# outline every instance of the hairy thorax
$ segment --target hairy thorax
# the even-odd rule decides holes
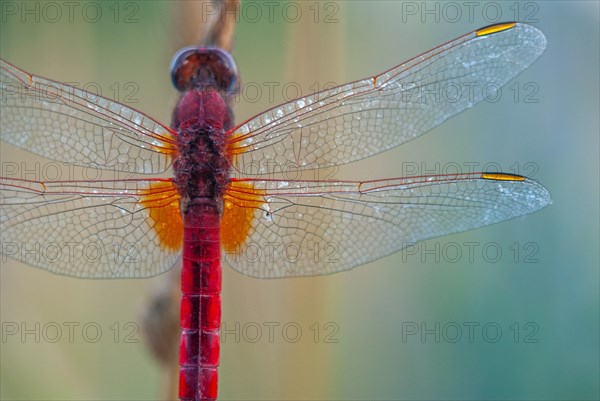
[[[182,213],[186,210],[188,205],[192,203],[216,201],[218,205],[229,182],[229,172],[231,165],[225,150],[225,134],[231,127],[231,112],[224,98],[217,90],[211,89],[185,91],[174,112],[172,126],[177,132],[178,155],[174,162],[175,182],[181,197]]]

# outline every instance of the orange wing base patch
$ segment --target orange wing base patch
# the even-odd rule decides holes
[[[180,249],[182,245],[183,235],[183,227],[179,201],[180,197],[173,182],[169,181],[157,181],[150,184],[150,187],[142,191],[142,198],[140,202],[145,208],[149,209],[149,216],[152,221],[152,227],[156,232],[160,240],[160,244],[163,249],[174,250]]]
[[[231,253],[237,253],[241,252],[241,245],[245,243],[255,218],[255,213],[265,202],[264,195],[264,191],[256,190],[253,186],[251,182],[243,181],[232,181],[229,186],[224,196],[223,214],[221,224],[221,240],[223,249]]]
[[[233,132],[228,139],[227,149],[227,153],[231,159],[236,156],[235,155],[247,152],[248,148],[243,146],[240,142],[247,136],[237,132]]]

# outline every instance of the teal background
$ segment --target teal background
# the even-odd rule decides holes
[[[422,247],[446,249],[455,245],[466,253],[465,243],[480,243],[471,262],[465,254],[453,263],[452,258],[400,253],[345,273],[324,277],[270,281],[254,280],[224,267],[223,319],[227,327],[247,328],[238,342],[230,334],[222,346],[220,394],[223,400],[543,399],[599,399],[599,389],[599,7],[594,1],[481,2],[470,20],[464,7],[458,21],[402,14],[403,7],[422,7],[422,2],[350,1],[320,4],[316,24],[308,2],[301,3],[303,16],[298,23],[287,22],[276,12],[272,23],[265,14],[253,22],[250,8],[244,9],[237,28],[234,52],[243,83],[267,87],[264,83],[298,83],[305,94],[330,82],[340,84],[380,72],[459,35],[494,22],[517,19],[533,22],[548,38],[548,48],[541,58],[509,85],[520,90],[518,98],[507,86],[499,102],[482,104],[454,118],[424,136],[387,153],[338,171],[336,178],[401,176],[407,168],[425,162],[428,169],[453,163],[498,163],[505,171],[529,175],[549,188],[554,204],[526,218],[426,242]],[[47,325],[52,322],[98,323],[104,330],[100,342],[83,341],[79,332],[71,343],[64,336],[56,343],[8,337],[0,342],[0,398],[8,400],[155,400],[162,377],[159,368],[148,354],[139,333],[133,336],[139,343],[124,342],[124,325],[138,320],[147,299],[164,278],[124,281],[92,281],[60,277],[8,260],[0,267],[1,321]],[[188,45],[186,27],[178,22],[175,2],[136,2],[135,23],[115,23],[112,15],[92,24],[76,15],[74,23],[22,20],[3,13],[0,31],[0,56],[30,72],[62,81],[99,84],[105,95],[124,101],[125,84],[132,82],[139,88],[131,105],[167,123],[176,97],[167,72],[172,54],[183,45]],[[236,117],[239,122],[283,100],[280,89],[271,100],[265,92],[254,102],[249,94],[236,105]],[[285,341],[279,328],[270,343],[265,324],[300,325],[303,334],[298,342]],[[440,339],[406,335],[407,327],[433,327],[440,324]],[[2,161],[40,161],[3,143]],[[502,249],[502,256],[493,264],[479,252],[486,243]],[[497,342],[490,341],[480,330],[487,324],[502,328]],[[481,9],[498,6],[503,14],[498,20],[483,17]],[[535,103],[526,103],[529,84],[538,89]],[[478,324],[471,342],[464,324]],[[461,339],[452,343],[453,330],[457,326],[463,329]],[[255,325],[264,330],[257,342],[251,342]],[[117,322],[121,330],[115,343],[110,326]],[[119,21],[123,21],[127,3],[119,3]],[[329,11],[337,21],[322,22]],[[121,90],[117,97],[111,92],[114,82]],[[428,2],[428,7],[442,7],[444,3]]]

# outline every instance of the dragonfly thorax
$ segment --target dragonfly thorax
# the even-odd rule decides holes
[[[231,111],[226,101],[217,90],[212,89],[206,90],[193,90],[184,93],[175,110],[173,117],[172,127],[177,133],[177,139],[178,156],[174,162],[175,182],[184,204],[199,198],[208,198],[220,200],[229,182],[229,172],[231,163],[225,151],[225,134],[231,127]]]

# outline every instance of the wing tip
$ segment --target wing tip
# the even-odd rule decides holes
[[[528,185],[528,188],[532,188],[528,192],[528,198],[530,198],[531,208],[531,212],[545,208],[553,203],[549,191],[542,185],[536,181],[521,175],[507,173],[483,172],[479,178],[492,181],[507,182],[521,182]]]
[[[546,37],[540,30],[529,24],[510,21],[512,22],[506,22],[489,25],[475,31],[475,35],[478,37],[482,37],[489,36],[503,32],[509,31],[514,29],[520,32],[516,34],[529,38],[525,42],[527,45],[541,49],[540,55],[546,47],[547,43]]]

